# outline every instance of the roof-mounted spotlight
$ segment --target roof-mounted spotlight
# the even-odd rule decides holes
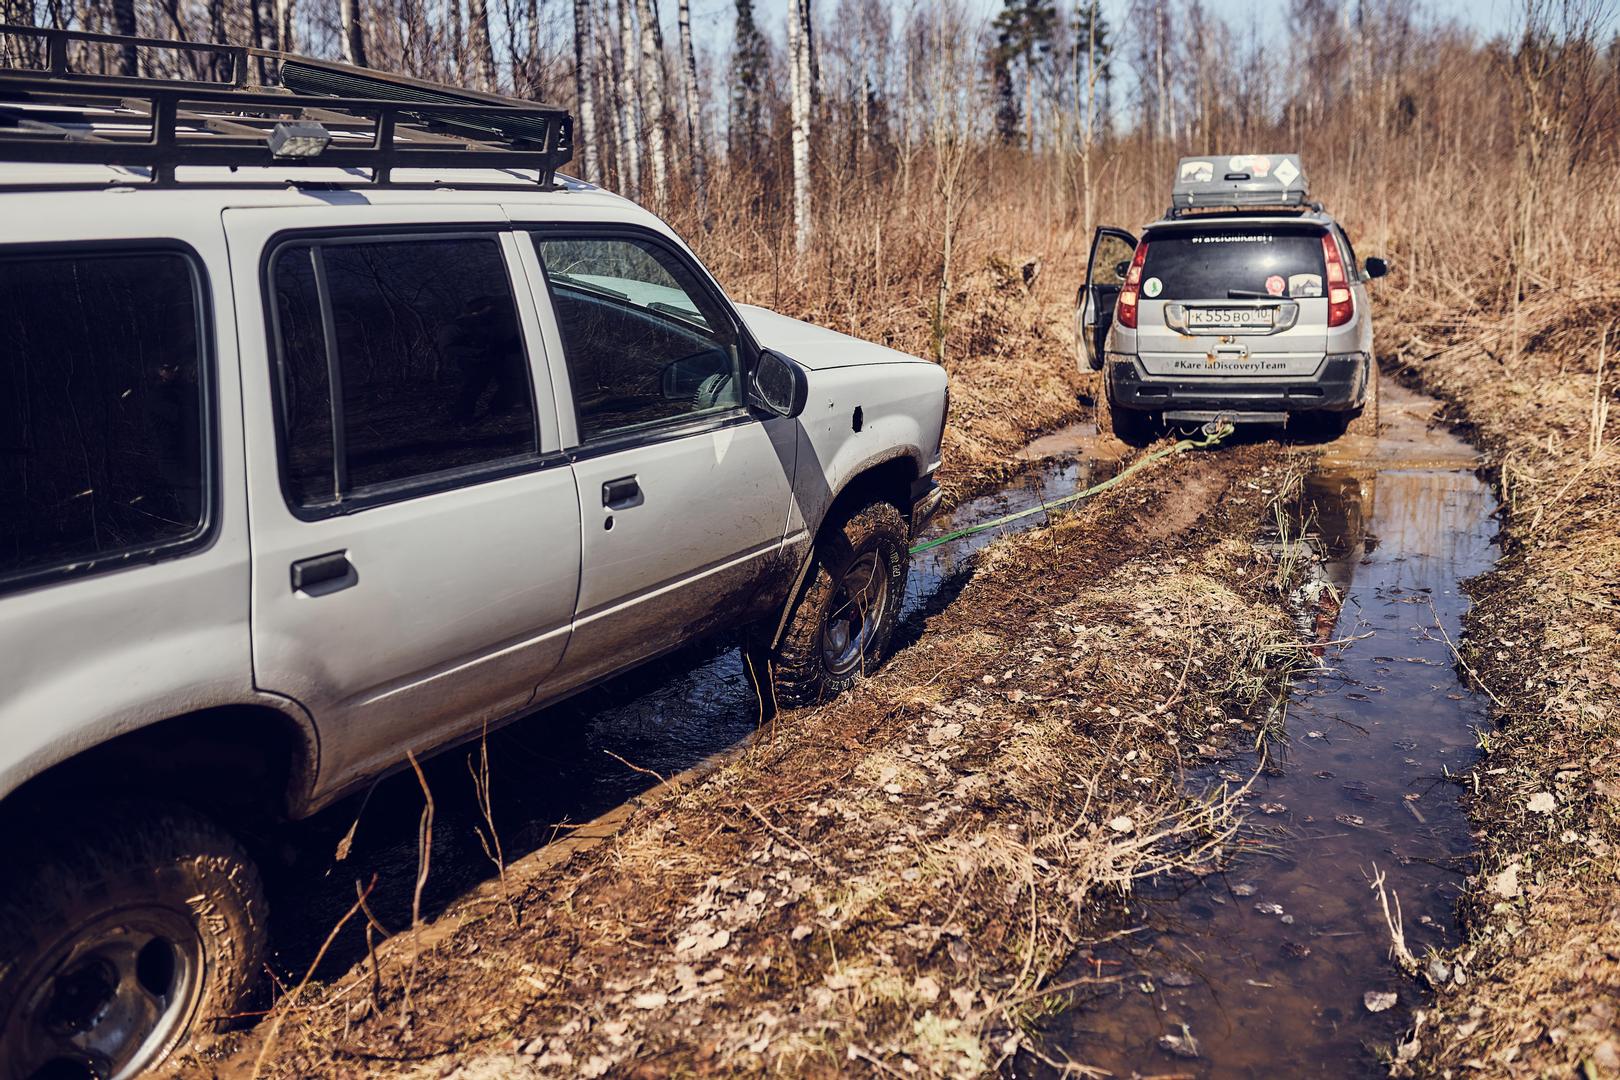
[[[304,159],[318,157],[331,141],[331,134],[320,124],[313,121],[300,120],[279,122],[273,129],[268,137],[268,145],[273,157],[277,159]]]

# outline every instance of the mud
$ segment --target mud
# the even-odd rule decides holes
[[[435,827],[421,912],[429,920],[480,884],[498,877],[494,840],[506,865],[549,848],[557,860],[612,835],[634,807],[677,777],[689,781],[733,759],[756,736],[763,714],[735,637],[724,636],[680,651],[488,736],[489,787],[493,836],[479,803],[474,777],[483,749],[475,742],[425,762],[425,776],[435,801]],[[267,868],[274,911],[271,965],[284,983],[301,978],[334,924],[354,902],[354,881],[376,881],[369,906],[389,931],[409,924],[419,853],[420,786],[409,773],[384,779],[366,795],[350,799],[268,840]],[[968,500],[932,522],[924,538],[971,526],[1066,495],[1107,478],[1117,469],[1116,447],[1096,443],[1094,425],[1077,425],[1036,441],[1018,455],[1019,472],[999,490]],[[895,647],[904,648],[920,640],[925,619],[948,605],[970,579],[974,556],[995,539],[1046,523],[1042,514],[915,555]],[[363,940],[348,934],[332,944],[315,975],[334,978],[365,957]]]
[[[1257,750],[1189,774],[1188,787],[1206,793],[1251,784],[1238,852],[1221,873],[1158,882],[1143,891],[1116,945],[1087,951],[1067,974],[1123,974],[1108,995],[1094,996],[1050,1026],[1047,1040],[1062,1056],[1121,1075],[1165,1073],[1203,1077],[1383,1075],[1377,1048],[1389,1049],[1408,1024],[1419,994],[1390,961],[1391,935],[1372,883],[1381,874],[1403,917],[1406,946],[1419,958],[1459,941],[1453,912],[1474,859],[1459,787],[1480,762],[1475,732],[1488,726],[1488,702],[1460,682],[1452,649],[1468,607],[1461,583],[1489,569],[1497,556],[1494,498],[1474,471],[1478,459],[1465,443],[1427,423],[1435,402],[1394,387],[1384,402],[1384,429],[1376,443],[1348,438],[1329,448],[1303,486],[1288,543],[1302,530],[1322,558],[1326,584],[1301,590],[1301,628],[1325,640],[1317,666],[1295,680],[1285,718]]]

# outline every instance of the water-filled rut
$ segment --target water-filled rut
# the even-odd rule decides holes
[[[1477,766],[1476,730],[1486,728],[1488,703],[1460,681],[1452,648],[1468,605],[1461,583],[1492,566],[1495,503],[1466,444],[1422,422],[1432,402],[1396,391],[1386,403],[1386,431],[1378,446],[1334,446],[1304,486],[1295,518],[1320,554],[1332,590],[1313,629],[1327,641],[1316,664],[1294,679],[1282,728],[1252,751],[1188,775],[1192,792],[1251,784],[1239,851],[1224,873],[1156,883],[1136,896],[1128,925],[1114,943],[1077,959],[1072,974],[1117,975],[1109,990],[1058,1018],[1047,1031],[1050,1046],[1073,1060],[1120,1075],[1148,1074],[1207,1077],[1383,1075],[1372,1047],[1390,1045],[1408,1020],[1417,992],[1389,961],[1391,937],[1373,882],[1382,874],[1392,910],[1398,894],[1407,947],[1422,961],[1428,948],[1456,944],[1454,908],[1469,863],[1471,840],[1455,784]]]

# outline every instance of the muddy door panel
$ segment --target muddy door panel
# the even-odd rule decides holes
[[[252,636],[255,680],[261,688],[296,698],[311,712],[320,732],[320,786],[329,791],[526,706],[566,647],[579,575],[579,505],[571,469],[558,444],[557,424],[532,307],[516,287],[515,242],[499,212],[470,206],[434,208],[435,230],[420,230],[421,208],[401,208],[396,232],[378,234],[378,207],[333,206],[294,211],[231,210],[226,213],[240,335],[252,542]]]
[[[1106,339],[1112,324],[1116,302],[1137,243],[1136,237],[1122,230],[1103,226],[1094,233],[1085,284],[1078,299],[1078,335],[1090,367],[1096,371],[1102,368]]]

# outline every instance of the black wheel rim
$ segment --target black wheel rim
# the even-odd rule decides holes
[[[201,995],[204,967],[201,943],[190,914],[157,905],[122,909],[92,921],[64,939],[26,975],[1,1032],[6,1046],[17,1048],[10,1075],[37,1080],[127,1080],[162,1060],[184,1036]]]
[[[871,654],[888,601],[889,580],[878,552],[871,551],[855,556],[838,576],[833,597],[823,621],[821,640],[823,661],[828,671],[835,676],[844,676],[859,669]]]

